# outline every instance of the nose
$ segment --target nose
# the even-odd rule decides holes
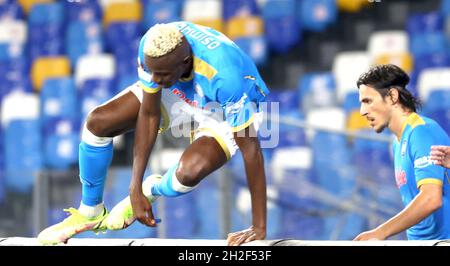
[[[366,116],[368,113],[365,106],[363,105],[365,104],[361,104],[360,108],[360,112],[361,116]]]

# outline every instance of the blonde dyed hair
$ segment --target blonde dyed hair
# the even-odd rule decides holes
[[[181,32],[173,25],[167,24],[156,24],[149,29],[146,40],[144,46],[144,54],[150,57],[157,58],[165,55],[176,49],[177,47],[181,45],[183,36]]]

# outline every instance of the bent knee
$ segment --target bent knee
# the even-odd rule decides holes
[[[108,136],[110,132],[109,132],[107,124],[108,124],[107,115],[102,111],[101,107],[97,107],[89,113],[86,119],[86,126],[89,131],[96,136],[101,137],[106,137]]]
[[[202,172],[202,166],[198,164],[188,162],[186,163],[180,163],[176,171],[176,176],[178,180],[182,185],[187,186],[196,186],[202,179],[204,177]]]

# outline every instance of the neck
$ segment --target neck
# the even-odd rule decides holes
[[[389,126],[389,128],[396,136],[399,141],[403,132],[404,126],[409,116],[412,112],[411,110],[399,106],[398,109],[394,110],[394,115],[393,113]]]

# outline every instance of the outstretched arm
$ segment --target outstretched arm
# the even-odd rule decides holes
[[[229,234],[227,240],[229,245],[238,245],[252,241],[265,239],[266,235],[266,201],[266,187],[264,165],[264,161],[258,139],[252,125],[243,130],[245,132],[236,132],[234,138],[242,153],[246,171],[247,180],[251,196],[252,212],[252,225],[249,229]]]
[[[364,232],[358,235],[354,240],[358,241],[369,240],[383,240],[389,237],[405,230],[418,223],[435,211],[437,209],[441,207],[442,203],[442,186],[435,184],[423,184],[420,188],[419,194],[412,200],[408,206],[395,216],[390,219],[383,224],[372,230]]]
[[[130,198],[134,215],[140,222],[148,226],[157,226],[153,216],[150,204],[142,191],[142,180],[152,149],[157,137],[161,114],[160,108],[161,90],[153,94],[144,92],[143,100],[139,112],[136,124],[134,148],[132,177],[129,190],[130,192]]]
[[[440,165],[446,168],[450,168],[450,146],[431,146],[430,159],[436,162],[437,165]]]

